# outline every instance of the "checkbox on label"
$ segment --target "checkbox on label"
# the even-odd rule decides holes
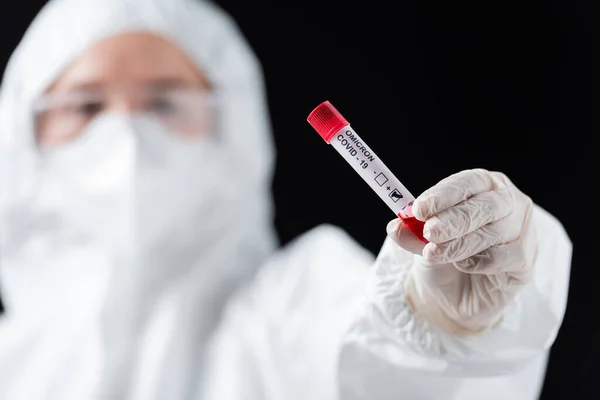
[[[375,181],[380,185],[378,186],[383,186],[388,180],[388,179],[383,173],[379,173],[375,178]]]
[[[389,195],[389,196],[392,200],[392,201],[396,202],[404,197],[403,196],[397,189],[394,189]]]

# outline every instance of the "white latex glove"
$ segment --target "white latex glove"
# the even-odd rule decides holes
[[[431,324],[455,335],[463,335],[483,331],[499,322],[505,308],[531,276],[537,253],[537,242],[532,221],[532,200],[518,189],[504,174],[480,169],[462,171],[448,177],[421,194],[416,200],[412,209],[414,216],[425,223],[424,236],[430,243],[425,245],[416,238],[398,218],[390,222],[387,228],[388,234],[400,247],[415,254],[415,262],[409,273],[405,288],[410,303],[421,316]]]

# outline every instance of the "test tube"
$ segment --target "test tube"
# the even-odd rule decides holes
[[[340,154],[387,205],[422,242],[429,243],[423,236],[424,222],[417,220],[413,215],[411,209],[415,199],[405,186],[400,182],[375,153],[360,137],[353,129],[348,122],[342,115],[329,101],[325,101],[316,107],[309,115],[307,119],[309,123],[326,142],[334,147]]]

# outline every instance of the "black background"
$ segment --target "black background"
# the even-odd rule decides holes
[[[553,349],[542,399],[600,399],[600,389],[594,384],[600,362],[597,286],[597,262],[591,262],[594,192],[598,181],[591,155],[598,131],[592,121],[592,31],[589,15],[573,1],[481,2],[466,5],[453,2],[411,0],[403,2],[318,2],[218,1],[236,20],[262,62],[266,78],[278,157],[274,188],[277,210],[276,225],[283,243],[323,222],[341,226],[365,247],[377,253],[385,234],[385,224],[394,216],[333,149],[327,146],[306,122],[306,116],[319,103],[328,99],[347,117],[358,132],[415,195],[452,173],[475,166],[505,172],[515,184],[563,222],[575,246],[567,315]],[[43,1],[5,2],[0,14],[2,66]]]

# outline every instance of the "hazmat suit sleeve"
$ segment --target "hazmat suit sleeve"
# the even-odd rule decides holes
[[[480,388],[486,399],[535,399],[543,381],[547,354],[557,335],[566,309],[572,245],[561,224],[552,215],[534,205],[533,224],[538,234],[539,248],[531,279],[504,311],[502,320],[494,327],[479,334],[462,337],[445,333],[428,325],[411,307],[404,292],[404,283],[413,264],[414,255],[398,247],[388,238],[384,244],[369,278],[366,302],[344,338],[340,367],[346,372],[343,384],[351,391],[363,390],[373,395],[372,388],[382,383],[382,376],[395,376],[394,372],[378,375],[369,371],[406,371],[438,377],[447,383],[455,380],[456,386],[448,389],[438,398],[478,398],[476,389]],[[389,399],[381,392],[381,398]],[[448,394],[455,390],[454,397]]]
[[[571,249],[571,244],[560,222],[536,205],[533,215],[535,226],[539,233],[540,249],[534,276],[506,310],[500,323],[484,333],[465,337],[453,336],[430,326],[410,307],[404,292],[404,282],[412,265],[414,255],[400,248],[387,238],[374,264],[369,253],[359,247],[341,230],[327,226],[315,229],[289,245],[264,267],[255,281],[232,302],[216,335],[208,362],[212,374],[205,383],[204,390],[221,399],[279,398],[292,399],[504,399],[536,399],[543,380],[548,350],[556,337],[566,305]],[[236,375],[235,381],[248,382],[240,386],[226,385],[232,374]]]

